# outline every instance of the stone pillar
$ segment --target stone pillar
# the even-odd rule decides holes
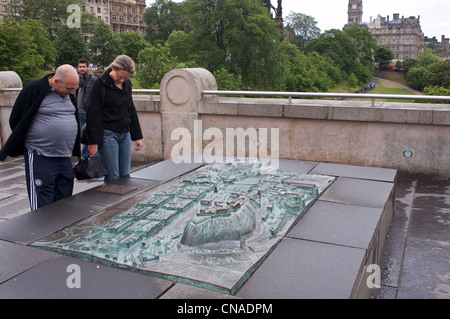
[[[172,148],[189,134],[191,139],[190,148],[185,148],[178,154],[192,152],[201,152],[201,148],[202,132],[201,127],[196,127],[199,119],[199,106],[205,99],[202,94],[202,90],[217,90],[217,85],[214,77],[208,70],[200,68],[194,68],[190,69],[175,69],[168,72],[163,78],[161,82],[160,89],[162,129],[162,147],[164,160],[171,158]],[[200,141],[200,145],[194,143],[194,134],[197,134],[197,141]],[[184,133],[184,136],[179,135]]]
[[[4,142],[11,133],[9,122],[9,118],[11,113],[12,107],[20,91],[2,91],[2,89],[7,88],[22,88],[22,83],[21,79],[17,73],[12,71],[0,71],[0,146],[2,147]]]

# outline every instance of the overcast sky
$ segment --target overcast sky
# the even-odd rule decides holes
[[[370,22],[370,18],[375,19],[379,13],[383,18],[389,15],[391,20],[394,13],[399,13],[401,17],[420,16],[421,26],[425,36],[431,37],[435,36],[440,40],[442,35],[450,38],[450,0],[363,0],[363,21]],[[347,16],[348,0],[282,0],[283,14],[284,19],[291,12],[306,14],[315,18],[321,31],[332,29],[341,29],[347,22]],[[154,0],[146,0],[148,6],[155,2]],[[272,0],[272,5],[277,7],[277,0]],[[177,0],[172,1],[177,2]]]

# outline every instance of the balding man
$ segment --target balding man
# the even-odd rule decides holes
[[[0,160],[5,160],[7,156],[17,156],[24,155],[25,163],[26,181],[31,210],[33,210],[72,195],[74,179],[71,156],[80,156],[80,137],[78,113],[73,95],[78,86],[79,78],[76,69],[69,65],[63,65],[58,67],[55,73],[47,75],[40,79],[31,82],[24,87],[18,96],[12,110],[9,121],[12,132],[0,153]]]

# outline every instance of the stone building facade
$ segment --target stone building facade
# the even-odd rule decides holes
[[[434,43],[436,48],[437,48],[441,49],[444,53],[448,53],[450,50],[450,40],[449,38],[445,38],[445,35],[442,35],[441,38],[441,42],[439,42],[435,36],[432,38],[425,36],[425,40],[424,38],[425,43]]]
[[[133,31],[137,32],[141,35],[145,35],[145,22],[143,21],[143,17],[146,7],[145,0],[85,0],[86,4],[86,11],[95,14],[98,19],[102,20],[109,25],[114,33],[117,33]]]
[[[86,12],[94,14],[98,19],[103,21],[110,26],[114,33],[133,31],[138,32],[142,37],[145,33],[146,24],[143,20],[143,16],[146,9],[146,5],[145,0],[85,0],[85,4],[83,8]],[[11,15],[11,9],[9,4],[12,2],[18,2],[21,0],[0,0],[0,20],[3,21],[6,16]]]
[[[413,16],[407,18],[403,17],[400,18],[400,14],[395,13],[391,20],[389,16],[385,17],[378,15],[376,19],[371,18],[369,23],[362,21],[363,7],[362,0],[349,0],[348,11],[348,22],[343,29],[349,28],[356,25],[367,29],[377,41],[377,45],[384,45],[388,47],[393,51],[395,59],[413,58],[417,58],[419,54],[424,48],[424,35],[421,29],[420,20],[420,16],[417,18]]]
[[[141,36],[145,34],[145,29],[146,25],[143,20],[143,16],[146,8],[145,0],[110,0],[111,23],[110,24],[114,33],[118,33],[132,31],[138,32]]]

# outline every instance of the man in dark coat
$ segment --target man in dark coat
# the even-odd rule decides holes
[[[80,122],[80,126],[82,129],[85,123],[88,104],[91,91],[93,84],[97,78],[88,72],[89,67],[89,63],[87,59],[81,58],[78,62],[78,71],[80,80],[79,82],[79,86],[75,93],[75,100],[76,98]],[[86,145],[82,145],[82,157],[85,158],[89,156],[89,153]]]
[[[40,79],[31,82],[23,88],[17,98],[12,110],[9,121],[12,132],[4,146],[0,151],[0,161],[5,160],[7,156],[16,157],[24,154],[27,187],[31,210],[35,209],[72,195],[73,189],[73,172],[71,156],[81,156],[80,145],[80,134],[78,112],[73,94],[78,87],[79,79],[76,71],[71,65],[62,65],[52,74],[47,75]]]

